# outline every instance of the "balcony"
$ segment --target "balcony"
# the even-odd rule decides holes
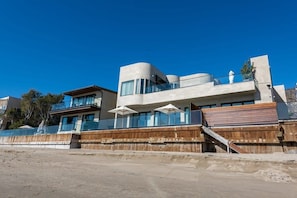
[[[256,92],[256,88],[255,83],[253,79],[242,79],[242,75],[235,75],[233,83],[229,83],[229,76],[217,78],[209,77],[206,81],[204,76],[181,79],[180,81],[146,87],[144,94],[136,94],[123,96],[119,97],[118,101],[118,105],[126,106],[133,105],[146,105],[160,103],[166,103],[172,101],[183,101],[195,99],[200,98],[211,98],[220,97],[223,95],[232,95],[236,94],[240,96],[248,94],[253,94]]]
[[[68,101],[52,105],[52,108],[50,114],[55,115],[60,115],[75,114],[89,112],[96,111],[100,110],[100,106],[98,106],[97,102],[93,102],[87,101],[89,102],[83,102],[78,104],[74,104],[69,101]]]

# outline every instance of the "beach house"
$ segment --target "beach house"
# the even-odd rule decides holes
[[[249,61],[253,67],[251,72],[248,78],[242,78],[242,75],[235,75],[230,71],[231,76],[223,78],[215,78],[212,74],[206,73],[197,73],[184,76],[180,76],[173,74],[165,74],[151,64],[143,62],[122,66],[120,69],[118,86],[117,107],[125,106],[137,112],[125,116],[124,125],[126,128],[135,127],[144,127],[168,125],[191,124],[201,123],[202,119],[197,110],[202,111],[209,126],[220,125],[277,123],[278,119],[287,117],[287,112],[282,108],[280,112],[277,104],[286,102],[285,89],[283,85],[273,86],[268,56],[266,55],[250,58]],[[177,108],[176,111],[169,112],[160,111],[161,106],[165,108],[168,104],[172,105]],[[124,117],[116,114],[115,118],[120,117]]]
[[[110,109],[114,108],[116,104],[117,93],[114,91],[94,85],[76,89],[70,91],[64,92],[65,98],[63,103],[53,105],[52,109],[50,114],[60,116],[60,120],[58,133],[79,133],[82,131],[86,131],[100,128],[99,123],[100,120],[107,120],[113,118],[113,114],[106,112]],[[112,127],[104,122],[105,128]],[[113,122],[110,123],[113,125]]]

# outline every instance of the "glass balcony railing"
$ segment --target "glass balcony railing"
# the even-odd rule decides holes
[[[71,101],[64,101],[64,102],[52,105],[52,109],[51,109],[52,111],[59,110],[63,110],[73,108],[88,106],[97,106],[97,103],[92,101],[87,102],[75,103],[71,103]]]
[[[167,114],[163,114],[153,119],[150,118],[153,116],[147,115],[140,116],[138,115],[133,115],[120,117],[116,119],[111,119],[101,120],[97,122],[95,121],[88,121],[84,122],[83,121],[81,125],[77,125],[77,123],[62,125],[59,132],[81,131],[80,132],[96,130],[116,129],[127,128],[138,128],[172,126],[192,125],[201,124],[205,124],[202,119],[202,115],[200,110],[193,110],[189,112]],[[1,130],[0,131],[0,136],[21,136],[43,134],[55,134],[59,131],[59,126],[55,125],[56,126],[46,126],[42,131],[38,131],[38,128],[28,129]],[[277,103],[278,119],[297,120],[297,102],[292,102],[290,103]],[[247,116],[253,116],[252,114]]]
[[[55,126],[48,126],[44,127],[42,131],[38,130],[38,127],[36,128],[21,129],[5,130],[0,130],[0,137],[11,136],[26,136],[30,135],[45,134],[56,134],[58,132],[59,126],[57,125],[53,125]]]
[[[251,74],[244,76],[240,74],[233,76],[231,80],[229,76],[226,76],[215,78],[212,76],[207,76],[195,77],[188,79],[180,81],[168,83],[161,84],[157,84],[150,86],[145,87],[144,92],[146,94],[163,91],[177,89],[187,87],[202,85],[206,83],[208,83],[213,82],[215,86],[217,85],[221,85],[233,83],[237,83],[251,81],[253,80],[253,78],[252,74]]]
[[[75,123],[71,124],[62,124],[61,129],[59,130],[64,131],[75,131],[77,127]]]
[[[82,131],[95,130],[114,129],[114,128],[118,129],[125,128],[140,128],[151,127],[170,126],[174,126],[194,124],[202,124],[202,115],[200,110],[194,110],[190,113],[186,113],[180,114],[182,113],[162,114],[158,114],[153,120],[150,115],[138,116],[140,115],[133,115],[121,117],[114,119],[101,120],[98,122],[90,121],[82,123],[81,129]]]
[[[184,114],[182,117],[180,113],[167,114],[163,114],[152,120],[149,116],[133,116],[133,115],[121,117],[116,119],[108,119],[97,121],[88,121],[84,122],[80,125],[78,125],[78,122],[70,124],[63,124],[60,129],[60,132],[86,131],[97,130],[117,129],[128,128],[142,128],[149,127],[172,126],[176,126],[194,124],[201,124],[202,120],[201,111],[197,110],[190,113]],[[6,130],[0,130],[0,136],[25,136],[29,135],[52,134],[56,134],[59,130],[59,125],[49,126],[43,127],[41,131],[37,128],[22,129]]]

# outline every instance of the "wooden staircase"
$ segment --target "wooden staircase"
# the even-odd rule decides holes
[[[237,153],[249,153],[247,152],[239,147],[239,146],[236,145],[232,142],[223,137],[215,132],[209,128],[205,126],[202,126],[202,128],[205,134],[206,134],[213,138],[217,141],[221,143],[226,146],[228,154],[229,153],[233,151]]]

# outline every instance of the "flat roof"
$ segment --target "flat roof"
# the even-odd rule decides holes
[[[64,92],[64,95],[73,96],[74,96],[87,93],[97,91],[103,90],[114,93],[118,93],[117,92],[104,88],[94,85],[90,85],[92,86],[82,87],[84,88],[79,88],[77,89]]]

